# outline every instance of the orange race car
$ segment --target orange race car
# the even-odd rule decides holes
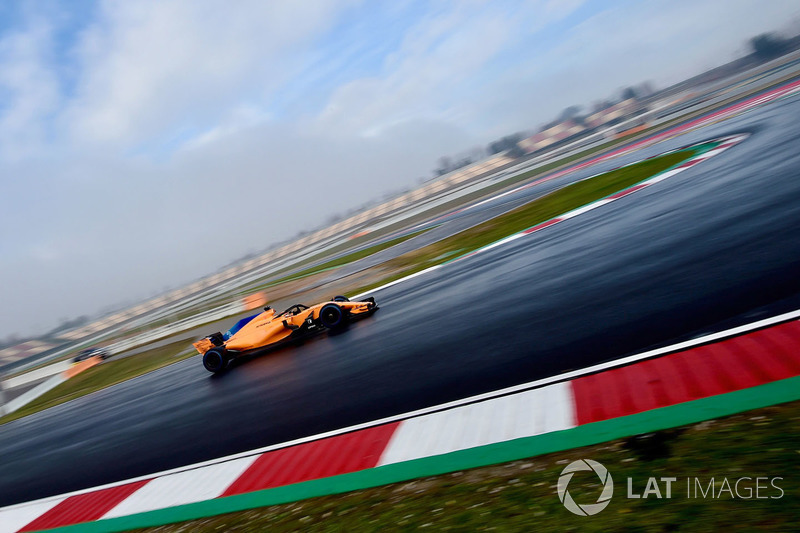
[[[361,301],[349,301],[345,296],[336,296],[330,301],[317,304],[311,307],[300,304],[293,305],[282,313],[278,313],[270,307],[266,307],[264,312],[240,320],[225,334],[218,332],[208,336],[193,344],[203,357],[203,366],[212,373],[222,372],[231,360],[238,356],[278,346],[290,341],[299,340],[325,330],[337,330],[342,328],[354,319],[370,315],[378,309],[373,296]]]

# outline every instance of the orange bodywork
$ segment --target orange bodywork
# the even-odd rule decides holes
[[[193,343],[199,353],[204,354],[211,349],[220,346],[230,352],[245,352],[266,347],[287,339],[294,332],[304,327],[309,328],[316,328],[320,317],[320,309],[329,304],[334,304],[340,308],[347,317],[371,313],[378,308],[372,299],[363,302],[335,301],[323,302],[310,307],[296,305],[281,313],[269,308],[253,318],[229,338],[222,345],[216,344],[208,337]]]

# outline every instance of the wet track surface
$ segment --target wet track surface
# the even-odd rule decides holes
[[[800,104],[797,96],[557,180],[561,184],[692,142],[731,133],[751,132],[750,138],[727,152],[654,186],[540,232],[376,293],[381,310],[340,334],[313,339],[300,348],[284,350],[240,364],[224,375],[211,377],[197,357],[0,427],[0,506],[141,475],[359,423],[519,383],[622,356],[800,307]],[[531,188],[453,217],[452,223],[471,224],[521,203],[542,191]]]

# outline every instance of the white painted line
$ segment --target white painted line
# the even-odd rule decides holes
[[[486,251],[513,241],[526,235],[526,234],[521,232],[519,233],[513,234],[500,240],[485,246],[474,251],[458,259],[462,259],[475,254]]]
[[[4,381],[4,387],[6,390],[14,388],[37,380],[46,378],[62,372],[70,368],[72,364],[72,360],[66,360],[64,361],[58,362],[8,379]]]
[[[357,300],[366,296],[400,283],[404,282],[442,267],[445,264],[438,264],[418,272],[388,283],[360,294],[349,297],[353,300]]]
[[[8,414],[16,411],[35,399],[51,390],[66,381],[66,378],[59,374],[51,377],[42,383],[7,403],[4,407],[4,413]]]
[[[669,171],[668,171],[654,177],[647,182],[653,184],[667,179],[683,171],[685,169],[674,169]]]
[[[602,199],[569,212],[559,217],[564,220],[574,217],[597,208],[608,203],[610,203],[614,200],[606,199]]]

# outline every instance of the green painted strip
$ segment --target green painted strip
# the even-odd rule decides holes
[[[266,506],[292,502],[313,497],[336,494],[434,475],[505,462],[596,444],[620,438],[689,424],[759,408],[800,399],[800,376],[721,395],[696,400],[632,415],[585,425],[565,430],[384,466],[362,471],[239,495],[116,518],[58,528],[53,530],[65,533],[96,533],[115,532],[144,527],[152,527]]]

